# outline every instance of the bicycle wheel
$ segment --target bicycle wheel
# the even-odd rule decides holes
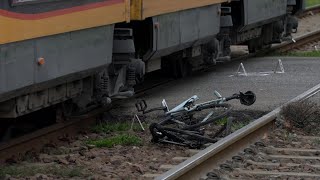
[[[186,141],[183,137],[176,134],[172,132],[164,130],[162,126],[156,123],[154,123],[150,125],[149,128],[150,131],[152,136],[152,142],[157,143],[164,142],[173,144],[186,145]]]
[[[218,141],[208,137],[205,137],[205,136],[198,133],[196,132],[198,131],[190,131],[178,129],[167,127],[162,127],[162,128],[164,131],[176,133],[177,135],[181,134],[179,135],[184,135],[186,136],[182,136],[187,140],[194,140],[199,141],[205,143],[214,143]]]
[[[151,142],[160,143],[169,143],[179,145],[189,146],[191,148],[198,148],[207,143],[213,143],[217,142],[217,140],[207,137],[200,133],[196,131],[191,131],[178,129],[164,126],[155,123],[149,126],[149,128],[153,137]]]

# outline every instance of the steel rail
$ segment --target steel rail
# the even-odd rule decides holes
[[[42,148],[46,146],[46,145],[57,146],[61,144],[65,143],[66,139],[72,137],[80,132],[88,129],[88,128],[96,123],[96,116],[110,109],[110,107],[105,107],[103,108],[99,108],[91,111],[91,112],[84,115],[68,117],[66,117],[65,121],[58,123],[52,125],[35,131],[17,138],[4,142],[0,143],[0,164],[5,162],[9,160],[10,161],[19,161],[23,158],[25,154],[29,152],[31,153],[40,152]]]
[[[297,14],[298,18],[303,18],[307,16],[312,15],[311,13],[310,15],[310,12],[315,13],[319,13],[320,11],[320,5],[314,5],[316,6],[312,6],[305,9],[300,13]]]
[[[310,33],[302,35],[294,39],[294,41],[290,41],[284,42],[283,43],[272,46],[270,49],[264,49],[259,51],[259,52],[252,54],[248,54],[241,56],[233,58],[232,57],[232,61],[242,61],[246,60],[250,58],[257,57],[261,57],[269,54],[276,53],[284,53],[299,47],[307,44],[314,41],[319,40],[320,40],[320,30],[317,30]]]
[[[287,42],[277,45],[273,47],[269,50],[268,49],[268,53],[277,52],[282,53],[287,52],[294,49],[298,47],[300,47],[309,43],[313,41],[315,41],[320,40],[320,30],[317,30],[310,33],[300,36],[296,38],[292,41]]]
[[[42,129],[36,131],[26,135],[16,138],[0,144],[0,163],[10,162],[14,162],[19,161],[23,159],[26,153],[40,152],[42,148],[48,145],[52,146],[56,146],[64,142],[66,138],[70,137],[92,124],[92,121],[82,119],[77,121],[59,123]]]
[[[256,141],[263,136],[267,135],[268,132],[273,128],[275,120],[279,115],[282,107],[290,103],[304,100],[317,93],[320,92],[320,84],[319,84],[305,92],[260,118],[248,125],[228,136],[222,139],[216,143],[210,146],[189,159],[180,164],[174,168],[156,178],[158,180],[185,179],[198,179],[218,165],[231,157],[236,154],[239,150]]]

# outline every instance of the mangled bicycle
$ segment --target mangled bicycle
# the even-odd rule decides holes
[[[165,100],[162,101],[162,106],[160,107],[148,109],[146,101],[142,100],[136,103],[136,109],[144,114],[156,111],[164,111],[164,118],[160,121],[156,123],[152,123],[149,127],[152,137],[152,142],[159,143],[167,143],[191,147],[192,148],[198,148],[205,144],[217,142],[219,136],[230,127],[230,121],[225,121],[221,127],[213,134],[209,136],[206,135],[206,126],[216,122],[228,116],[232,109],[231,105],[225,102],[236,99],[240,100],[241,104],[248,106],[252,105],[256,101],[256,97],[254,93],[250,91],[243,93],[234,94],[229,97],[222,97],[216,90],[214,93],[217,98],[203,103],[197,104],[195,102],[200,99],[196,95],[186,100],[177,106],[170,110]]]

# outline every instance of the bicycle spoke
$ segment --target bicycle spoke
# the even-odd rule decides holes
[[[205,122],[212,116],[214,112],[213,111],[209,113],[201,122],[201,123]]]

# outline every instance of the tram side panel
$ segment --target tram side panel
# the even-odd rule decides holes
[[[271,44],[275,43],[279,43],[285,40],[291,40],[291,33],[295,31],[298,25],[297,19],[293,16],[297,8],[299,9],[302,2],[299,0],[295,1],[281,0],[277,1],[265,0],[261,0],[257,1],[253,0],[235,0],[230,3],[225,3],[224,6],[231,7],[232,11],[232,17],[234,25],[231,32],[232,44],[243,44],[248,45],[250,52],[254,52],[262,49],[270,47]]]
[[[269,0],[258,0],[260,1],[254,0],[244,0],[244,11],[247,13],[244,13],[244,26],[249,26],[254,24],[259,23],[265,24],[269,22],[274,18],[275,18],[286,15],[287,13],[287,0],[279,0],[275,1]]]
[[[197,68],[206,64],[201,57],[205,53],[216,54],[213,61],[220,57],[228,56],[230,53],[223,53],[224,49],[228,48],[228,45],[223,43],[226,37],[222,36],[217,40],[221,30],[221,4],[211,4],[206,6],[187,9],[181,11],[158,15],[144,19],[143,21],[146,27],[150,27],[147,33],[140,34],[136,32],[135,40],[136,47],[138,48],[137,52],[143,52],[139,55],[146,63],[146,67],[148,72],[152,70],[169,67],[170,71],[177,71],[172,66],[184,66],[183,64],[187,63],[192,68]],[[133,26],[133,30],[137,32],[142,31],[140,27]],[[152,42],[148,45],[143,44],[140,39],[146,42]],[[214,44],[209,48],[205,48],[209,43]],[[145,35],[149,35],[148,40],[145,39]],[[230,20],[229,26],[232,26],[232,21]],[[146,28],[142,30],[146,33]],[[140,46],[143,50],[139,50]]]
[[[11,91],[27,86],[48,81],[71,74],[110,64],[112,60],[113,30],[113,25],[102,27],[56,35],[7,44],[1,45],[1,61],[4,62],[0,64],[1,68],[1,93],[5,93]],[[42,65],[40,61],[44,60]]]
[[[21,116],[71,99],[78,109],[86,109],[89,104],[109,104],[112,98],[130,97],[133,93],[132,87],[136,84],[137,79],[142,79],[144,72],[144,63],[153,61],[177,53],[184,58],[200,56],[203,44],[210,42],[219,33],[220,23],[220,1],[210,0],[199,3],[194,0],[188,0],[183,6],[177,1],[166,1],[177,7],[167,9],[163,4],[161,9],[148,9],[150,17],[144,17],[137,22],[128,23],[128,4],[122,0],[84,1],[86,0],[54,1],[45,2],[38,0],[33,0],[29,2],[18,4],[7,4],[14,1],[1,1],[0,8],[8,12],[0,15],[2,26],[0,33],[6,36],[0,40],[1,45],[0,88],[0,118],[12,118]],[[133,24],[143,24],[142,28]],[[150,6],[155,2],[148,1]],[[143,59],[134,59],[139,56]],[[150,32],[145,34],[144,30]],[[143,37],[147,34],[147,38]]]
[[[154,26],[153,31],[153,46],[152,50],[154,53],[153,58],[161,57],[186,48],[198,45],[209,40],[219,33],[220,29],[220,15],[217,14],[220,9],[220,5],[213,5],[211,6],[203,7],[195,9],[185,10],[184,11],[157,16],[152,18]]]
[[[148,72],[162,68],[183,76],[191,69],[199,69],[219,61],[230,60],[230,44],[247,44],[251,51],[260,49],[264,46],[280,41],[291,33],[294,24],[288,10],[293,14],[298,10],[302,2],[298,0],[294,2],[283,0],[276,1],[264,0],[259,1],[251,0],[238,0],[229,2],[222,0],[209,0],[203,1],[187,0],[182,3],[176,0],[164,0],[160,1],[144,0],[132,0],[130,12],[128,12],[129,5],[124,0],[88,0],[51,1],[44,3],[40,0],[32,0],[32,4],[8,4],[15,1],[1,1],[0,7],[4,13],[0,14],[1,25],[0,34],[4,35],[0,40],[1,51],[0,60],[0,117],[16,117],[71,99],[81,109],[85,109],[88,104],[109,104],[112,98],[132,96],[135,83],[143,79],[145,64]],[[128,15],[131,15],[131,23],[129,20]]]
[[[88,104],[101,103],[110,103],[110,96],[115,96],[123,92],[122,96],[132,95],[132,83],[128,86],[128,71],[134,75],[134,68],[130,69],[131,61],[128,52],[121,52],[125,57],[125,61],[115,59],[113,49],[115,35],[114,23],[126,21],[124,1],[87,1],[83,0],[73,1],[52,1],[45,3],[36,0],[31,4],[24,4],[13,6],[7,1],[2,1],[0,7],[4,13],[0,14],[0,33],[5,36],[0,38],[0,118],[14,118],[71,99],[82,109],[86,109]],[[130,40],[119,43],[130,44]]]

